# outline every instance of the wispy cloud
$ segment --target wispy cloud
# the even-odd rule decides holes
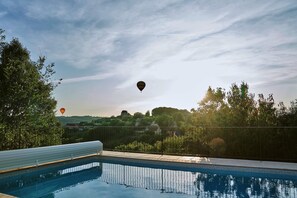
[[[0,18],[6,15],[8,13],[5,11],[0,11]]]
[[[90,74],[90,76],[86,76],[73,78],[67,78],[62,80],[63,85],[64,83],[66,84],[71,83],[75,83],[87,81],[102,80],[110,77],[114,75],[115,74],[109,73],[105,73],[103,74],[99,74],[91,76]]]

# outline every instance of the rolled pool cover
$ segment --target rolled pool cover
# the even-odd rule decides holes
[[[9,170],[18,169],[33,166],[38,166],[42,164],[51,163],[57,161],[64,160],[68,160],[94,154],[101,154],[103,150],[103,144],[99,141],[91,141],[87,142],[78,143],[59,145],[33,148],[2,151],[0,153],[0,173],[4,171]]]

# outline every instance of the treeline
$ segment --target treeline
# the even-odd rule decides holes
[[[87,116],[57,116],[58,121],[63,125],[75,123],[92,123],[93,120],[98,120],[99,117]]]
[[[148,111],[144,114],[140,112],[137,112],[132,115],[128,113],[123,114],[124,110],[119,116],[104,117],[93,120],[90,122],[80,122],[74,127],[71,125],[66,125],[65,130],[63,137],[63,143],[70,143],[97,139],[105,142],[103,147],[111,149],[122,144],[126,143],[130,143],[132,141],[144,141],[148,142],[152,144],[161,139],[162,130],[164,131],[168,128],[177,129],[177,123],[185,122],[187,118],[190,119],[191,113],[185,110],[179,110],[175,108],[167,107],[160,107],[152,110],[153,114],[152,117],[150,111]]]
[[[198,104],[198,108],[189,111],[163,107],[157,108],[152,110],[152,115],[147,114],[137,113],[130,115],[107,118],[96,122],[101,123],[98,127],[82,132],[83,140],[101,140],[104,144],[105,149],[125,151],[159,153],[208,156],[274,160],[297,161],[297,146],[296,142],[297,136],[297,100],[291,103],[290,107],[286,107],[283,103],[275,104],[272,93],[265,98],[263,94],[256,95],[249,92],[249,86],[245,83],[241,83],[240,85],[232,84],[229,91],[219,88],[213,89],[209,87],[204,97]],[[74,134],[70,130],[67,134]]]

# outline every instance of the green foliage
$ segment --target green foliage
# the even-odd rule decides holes
[[[164,139],[163,146],[164,152],[167,153],[171,154],[176,153],[180,153],[178,154],[184,153],[184,149],[185,137],[181,136],[182,137],[166,137],[168,138]]]
[[[277,121],[276,108],[273,106],[275,105],[274,102],[273,96],[271,93],[267,99],[265,99],[263,94],[259,94],[258,105],[259,103],[258,110],[258,124],[261,126],[272,126],[277,124],[276,119]]]
[[[133,142],[126,145],[122,145],[115,147],[115,150],[122,151],[132,151],[149,152],[153,152],[155,151],[154,146],[151,145],[147,143],[135,141],[133,141]]]
[[[5,39],[4,30],[0,29],[0,52],[2,52],[3,48],[5,45]]]
[[[111,119],[110,124],[110,126],[124,126],[125,124],[125,122],[121,119],[114,118],[116,119]]]
[[[217,138],[213,138],[209,143],[210,148],[211,150],[211,154],[215,156],[220,156],[224,155],[226,150],[226,146],[225,142],[222,138],[216,137]]]
[[[228,93],[227,100],[230,113],[229,115],[230,121],[229,120],[230,126],[245,126],[254,125],[255,123],[256,118],[255,117],[257,112],[256,107],[256,101],[254,100],[254,96],[253,94],[249,94],[248,90],[249,90],[248,86],[246,83],[242,83],[239,88],[236,84],[232,84],[231,89]],[[244,94],[242,93],[241,89],[245,90]]]
[[[159,108],[154,108],[152,111],[152,116],[156,116],[167,115],[173,116],[175,114],[180,112],[187,115],[190,114],[187,110],[180,110],[175,108],[167,107],[157,107]]]
[[[134,112],[133,118],[135,119],[139,118],[143,118],[145,116],[140,112],[136,112],[135,114]]]
[[[112,127],[108,126],[102,127],[97,127],[86,132],[85,141],[89,141],[98,140],[102,141],[104,145],[104,149],[111,149],[122,144],[126,144],[131,142],[131,140],[135,139],[135,135],[136,131],[141,130],[141,128],[135,128],[120,126],[114,126]]]
[[[145,114],[146,117],[150,117],[150,111],[148,110]]]
[[[288,124],[286,125],[291,126],[296,126],[297,124],[297,98],[296,100],[291,102],[291,107],[290,105],[289,112],[287,114]]]
[[[199,106],[198,110],[194,111],[193,114],[193,120],[196,125],[203,126],[210,126],[215,124],[219,126],[224,124],[228,118],[226,115],[227,114],[229,110],[226,103],[226,95],[225,91],[221,88],[217,88],[216,90],[212,89],[209,87],[204,98],[199,102]]]
[[[87,138],[87,130],[84,130],[76,128],[71,129],[69,128],[65,128],[64,131],[62,138],[62,142],[63,144],[76,143],[85,141]]]
[[[174,127],[175,125],[175,123],[173,117],[169,115],[163,114],[159,116],[156,119],[157,124],[162,127],[168,128],[170,127]]]
[[[152,117],[145,117],[141,119],[139,125],[142,126],[149,126],[154,120],[154,118]]]
[[[56,106],[56,102],[52,96],[52,91],[56,85],[51,82],[51,76],[55,73],[53,69],[54,65],[55,64],[45,65],[45,57],[40,57],[38,61],[34,62],[30,60],[29,52],[17,39],[13,39],[9,44],[1,41],[0,74],[0,121],[1,129],[0,150],[32,147],[46,145],[60,144],[61,142],[62,129],[54,114],[54,110]]]
[[[78,123],[83,122],[92,123],[92,122],[96,123],[97,120],[100,120],[99,117],[87,116],[57,116],[57,118],[61,123],[62,125],[66,125],[68,123]]]

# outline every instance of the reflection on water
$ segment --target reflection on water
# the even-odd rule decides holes
[[[214,196],[218,195],[224,197],[227,195],[231,195],[235,197],[297,197],[297,182],[292,180],[272,179],[265,178],[247,177],[235,177],[231,175],[225,175],[225,176],[213,174],[197,174],[196,184],[198,193],[197,195],[206,195]]]
[[[162,193],[171,193],[172,197],[182,194],[197,197],[297,197],[297,174],[280,178],[281,175],[271,175],[257,174],[247,173],[231,172],[216,170],[212,170],[211,173],[204,170],[187,171],[163,169],[165,167],[156,167],[152,168],[102,162],[93,159],[91,162],[85,160],[68,163],[62,165],[39,169],[15,173],[0,175],[0,192],[6,193],[22,197],[55,197],[60,192],[70,191],[79,186],[86,188],[83,184],[90,182],[96,182],[97,189],[97,193],[100,193],[100,185],[107,184],[110,186],[118,185],[122,185],[130,189],[134,188],[147,190],[156,190]]]
[[[179,193],[191,195],[195,195],[197,197],[271,197],[297,197],[297,177],[296,175],[289,179],[279,179],[268,176],[269,177],[238,176],[238,172],[234,177],[231,172],[228,174],[217,171],[219,173],[207,173],[183,171],[176,170],[158,169],[128,166],[116,164],[104,164],[103,171],[101,178],[105,182],[124,185],[128,187],[132,187],[159,190],[166,193]]]
[[[0,175],[0,192],[10,194],[19,197],[41,197],[47,195],[46,197],[54,197],[53,192],[62,191],[74,187],[79,184],[97,179],[101,176],[102,172],[102,163],[96,162],[81,162],[67,163],[61,166],[55,166],[51,168],[47,169],[42,167],[34,171],[34,169],[29,171],[22,171],[19,175],[18,172],[12,173],[5,175]]]

